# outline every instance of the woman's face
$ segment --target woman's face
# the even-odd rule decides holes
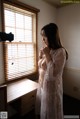
[[[49,45],[47,36],[45,35],[45,31],[43,29],[41,32],[43,44],[44,45],[48,46]]]

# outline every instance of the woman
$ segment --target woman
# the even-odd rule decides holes
[[[41,48],[39,55],[39,59],[38,63],[39,69],[39,85],[37,90],[36,105],[36,115],[40,114],[40,119],[63,119],[63,88],[62,79],[63,71],[66,61],[68,55],[66,49],[62,47],[59,36],[58,28],[56,24],[52,23],[45,25],[41,30],[42,39],[43,43],[43,48]]]

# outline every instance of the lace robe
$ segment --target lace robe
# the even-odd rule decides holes
[[[45,56],[41,59],[40,59],[38,63],[39,67],[39,80],[37,92],[36,101],[36,114],[40,114],[41,119],[63,119],[63,91],[62,78],[63,70],[65,65],[66,59],[66,55],[65,50],[64,48],[60,48],[58,49],[53,51],[52,49],[50,52],[50,53],[52,60],[47,64],[46,65]]]

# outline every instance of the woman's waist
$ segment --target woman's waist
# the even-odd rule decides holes
[[[45,72],[46,70],[42,68],[39,68],[39,72]]]
[[[45,70],[41,69],[39,69],[39,76],[42,76],[42,78],[45,74]]]

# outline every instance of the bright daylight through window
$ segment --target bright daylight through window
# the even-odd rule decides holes
[[[35,41],[36,37],[36,14],[22,9],[16,7],[11,5],[5,4],[4,5],[4,12],[5,28],[5,32],[8,33],[12,32],[14,35],[14,40],[11,42],[7,42],[5,43],[5,47],[3,48],[7,49],[5,51],[5,55],[6,71],[7,71],[6,75],[6,79],[8,80],[17,78],[34,72],[36,71],[36,40]]]

